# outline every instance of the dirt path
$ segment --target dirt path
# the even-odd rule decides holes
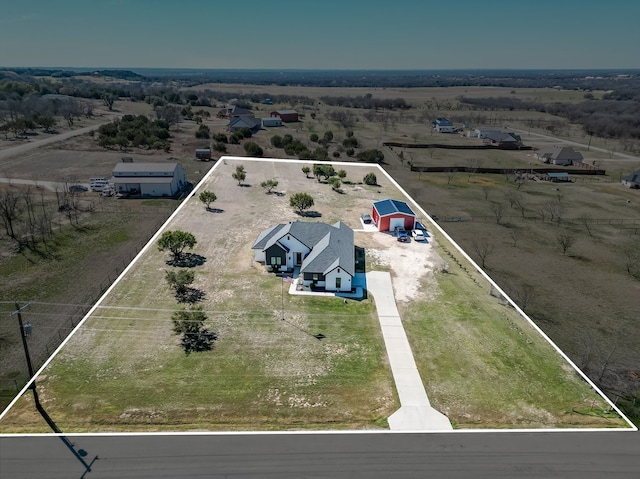
[[[50,144],[66,140],[75,136],[78,136],[97,129],[104,123],[100,123],[64,133],[59,134],[51,137],[26,143],[12,147],[0,150],[0,162],[10,158]],[[111,121],[111,117],[104,122],[105,123]]]

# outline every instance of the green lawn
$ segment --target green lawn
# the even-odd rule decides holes
[[[537,331],[512,308],[490,294],[490,285],[484,280],[473,282],[463,269],[453,264],[447,273],[437,273],[436,278],[440,293],[433,300],[413,303],[402,311],[405,326],[420,371],[432,405],[447,415],[458,428],[490,427],[497,428],[584,427],[624,427],[625,424],[615,412],[609,413],[609,407],[565,361]],[[468,269],[465,260],[460,263]]]
[[[48,369],[39,384],[43,391],[54,391],[55,395],[47,402],[47,410],[65,432],[79,431],[204,429],[208,430],[366,428],[386,427],[386,419],[397,407],[392,380],[372,300],[342,302],[340,298],[294,297],[285,294],[285,321],[282,317],[281,278],[252,270],[247,273],[216,274],[218,282],[235,291],[228,298],[206,306],[210,318],[206,326],[220,334],[213,351],[185,355],[171,329],[170,312],[177,307],[164,281],[144,281],[145,277],[156,270],[164,257],[156,251],[149,251],[151,260],[139,263],[115,289],[107,304],[128,304],[128,309],[109,307],[100,308]],[[10,415],[2,424],[24,430],[40,429],[42,425],[29,423],[21,414],[27,406],[25,401],[15,412],[19,420],[13,421]],[[326,337],[321,340],[315,339],[318,332]]]

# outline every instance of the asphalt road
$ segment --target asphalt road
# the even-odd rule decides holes
[[[439,477],[454,478],[537,478],[596,479],[637,478],[640,470],[640,435],[634,432],[473,433],[452,433],[436,434],[396,434],[386,433],[338,434],[188,435],[172,436],[68,436],[77,448],[88,452],[84,459],[88,464],[97,456],[89,473],[59,437],[0,437],[0,477],[16,479],[97,478],[267,478],[422,478]]]

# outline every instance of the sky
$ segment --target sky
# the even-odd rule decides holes
[[[441,0],[172,0],[0,0],[0,67],[31,66],[52,67],[254,69],[365,69],[388,70],[396,69],[427,70],[458,69],[640,69],[640,0]]]

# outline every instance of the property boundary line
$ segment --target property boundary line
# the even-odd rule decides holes
[[[388,430],[354,431],[254,431],[234,432],[239,435],[276,434],[344,434],[351,433],[370,434],[389,433],[393,434],[414,432],[421,434],[447,432],[451,433],[520,432],[568,432],[611,431],[619,432],[624,431],[637,432],[638,429],[622,412],[515,303],[436,222],[417,203],[382,166],[376,163],[352,162],[336,162],[330,161],[321,163],[339,166],[375,168],[391,182],[440,234],[449,241],[458,252],[475,267],[478,272],[494,287],[517,312],[527,320],[530,324],[574,369],[621,417],[629,426],[629,428],[545,429],[499,429],[436,431],[392,431]],[[312,164],[320,162],[312,160],[280,159],[226,156],[222,156],[198,183],[170,216],[163,223],[158,230],[90,309],[67,337],[37,371],[0,415],[0,421],[5,416],[68,342],[106,298],[122,279],[158,238],[166,227],[181,211],[188,201],[216,170],[220,164],[226,164],[225,161],[248,161],[302,164]],[[86,433],[2,434],[0,436],[16,436],[23,437],[52,435],[53,436],[105,436],[109,435],[120,436],[135,435],[139,436],[154,435],[188,435],[192,434],[209,435],[231,435],[235,433],[225,431],[223,432],[204,432],[196,433],[184,432]]]

